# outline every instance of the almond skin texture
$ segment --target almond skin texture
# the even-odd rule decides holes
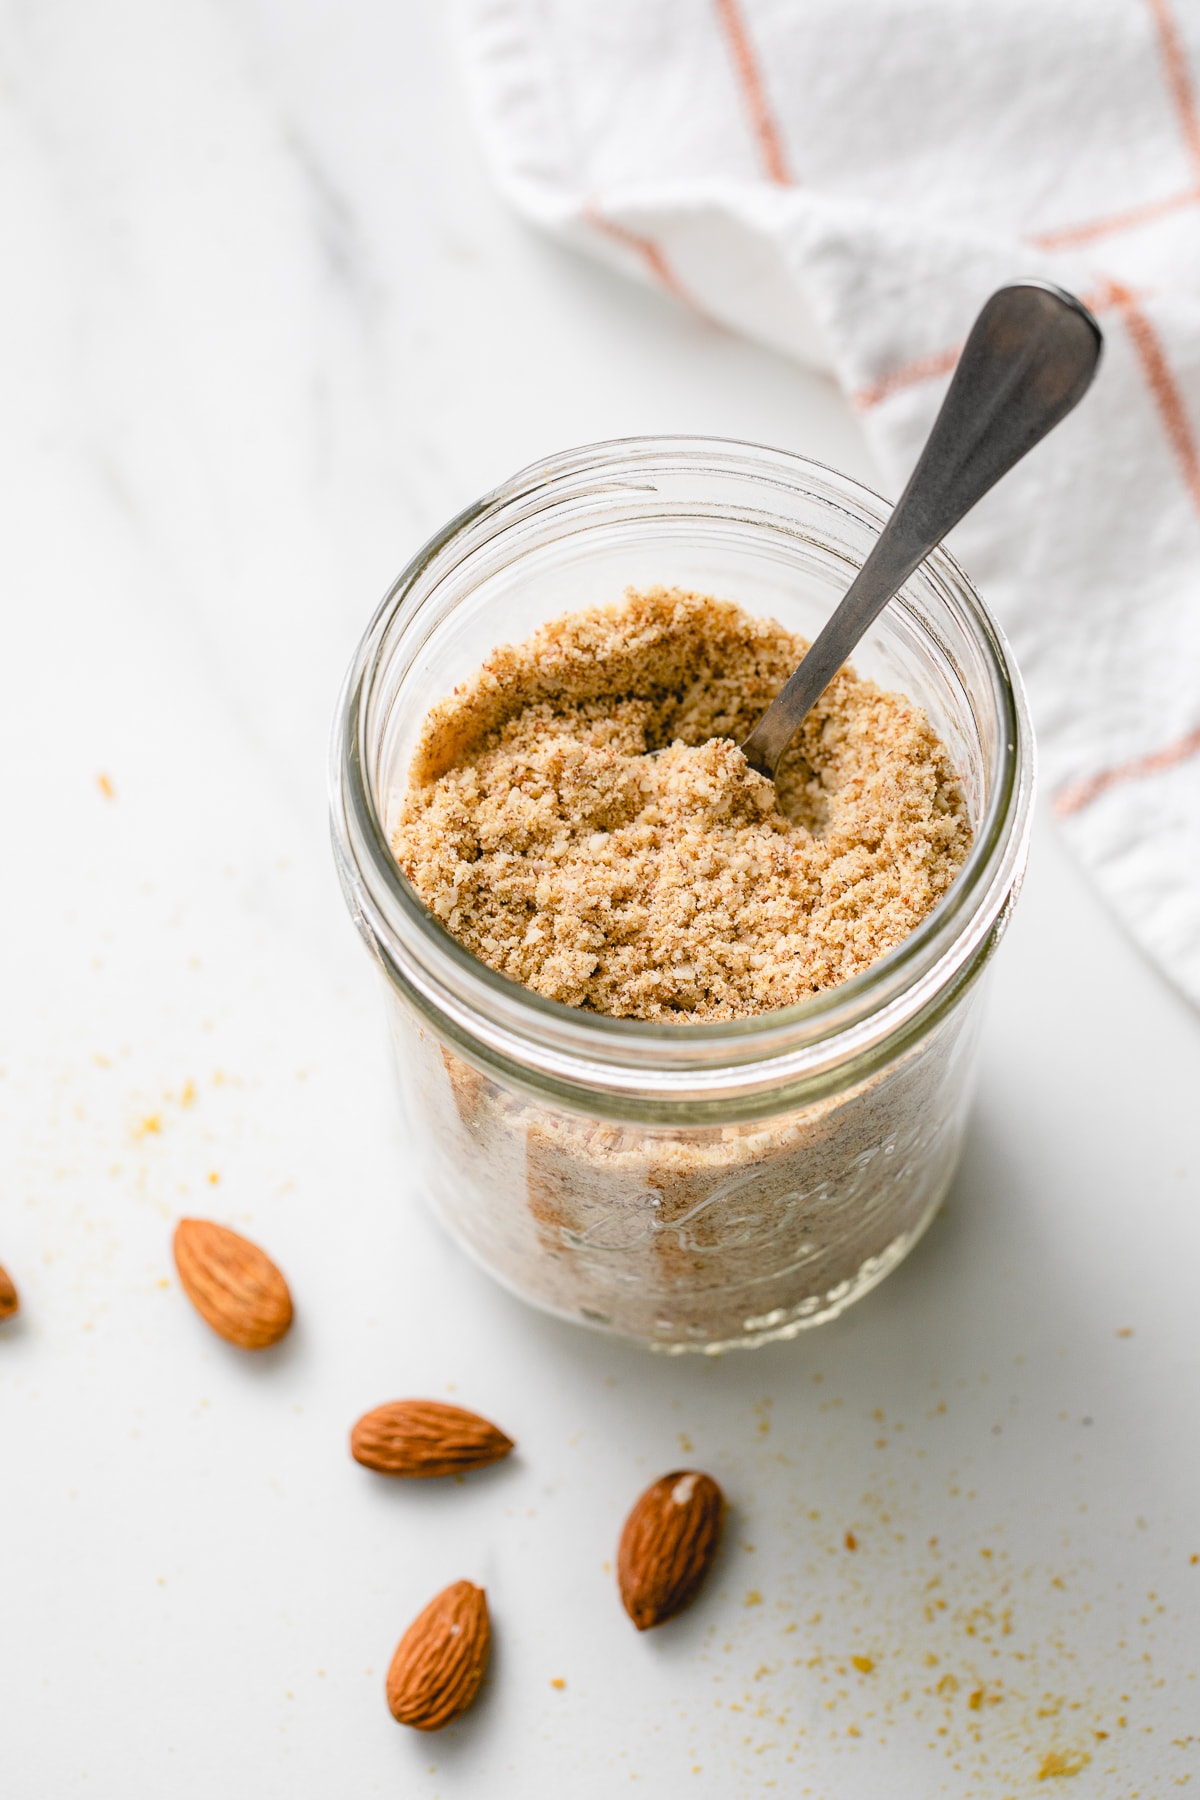
[[[489,1658],[491,1634],[485,1591],[464,1580],[449,1585],[417,1616],[400,1641],[389,1669],[385,1688],[389,1708],[396,1721],[422,1731],[438,1731],[471,1706],[483,1679]]]
[[[20,1304],[18,1294],[14,1284],[2,1265],[0,1265],[0,1321],[12,1316],[19,1311]]]
[[[272,1346],[286,1334],[294,1314],[287,1281],[264,1251],[232,1230],[207,1220],[182,1219],[174,1235],[174,1255],[183,1289],[206,1323],[224,1339],[242,1348],[254,1350]]]
[[[617,1568],[619,1588],[625,1609],[640,1631],[658,1626],[686,1606],[698,1591],[713,1561],[720,1535],[725,1503],[721,1490],[711,1476],[695,1471],[677,1471],[660,1478],[641,1495],[628,1516],[620,1539]]]
[[[406,1399],[381,1406],[362,1416],[351,1431],[351,1453],[360,1464],[383,1474],[411,1478],[442,1477],[493,1463],[508,1455],[514,1446],[511,1440],[489,1421],[467,1410],[435,1401]]]

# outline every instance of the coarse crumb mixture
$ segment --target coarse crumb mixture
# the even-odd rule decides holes
[[[917,705],[843,669],[811,712],[773,783],[751,769],[737,746],[808,648],[805,640],[712,596],[656,588],[614,605],[565,614],[518,646],[503,646],[427,717],[394,843],[396,858],[425,903],[463,945],[495,969],[554,1000],[609,1015],[679,1022],[730,1019],[788,1005],[855,976],[912,932],[945,892],[966,858],[972,837],[965,802],[944,748]]]

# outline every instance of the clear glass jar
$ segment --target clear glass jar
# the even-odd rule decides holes
[[[519,641],[551,617],[658,584],[708,592],[812,637],[868,553],[888,507],[850,479],[790,454],[726,441],[647,438],[586,447],[537,463],[451,521],[412,561],[384,599],[358,650],[340,702],[333,741],[332,808],[335,855],[348,905],[384,976],[408,1136],[430,1199],[461,1244],[522,1298],[562,1316],[672,1351],[760,1344],[834,1317],[902,1260],[936,1212],[956,1165],[967,1107],[982,975],[1010,915],[1027,857],[1035,754],[1020,680],[994,621],[949,553],[937,551],[885,611],[854,659],[859,672],[918,701],[947,746],[965,791],[976,838],[968,861],[939,906],[907,940],[854,980],[794,1007],[731,1022],[678,1025],[608,1018],[551,1002],[489,969],[461,947],[422,904],[389,849],[425,712],[501,643]]]

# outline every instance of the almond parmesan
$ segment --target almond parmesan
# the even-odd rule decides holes
[[[438,1731],[472,1705],[486,1671],[490,1649],[490,1625],[485,1590],[461,1579],[440,1592],[411,1624],[398,1645],[387,1675],[386,1692],[389,1709],[398,1722],[423,1731]]]
[[[293,1319],[293,1305],[285,1278],[269,1257],[257,1246],[231,1229],[203,1219],[182,1219],[176,1229],[173,1248],[181,1283],[186,1294],[207,1324],[222,1337],[241,1348],[253,1350],[270,1347],[284,1337]]]
[[[641,1495],[627,1518],[619,1543],[617,1573],[620,1592],[625,1609],[639,1630],[652,1629],[677,1613],[693,1599],[708,1573],[718,1545],[724,1509],[722,1490],[710,1476],[696,1471],[675,1471],[660,1478]]]
[[[0,1321],[10,1317],[19,1311],[20,1305],[19,1297],[15,1286],[4,1267],[0,1264]]]
[[[514,1447],[512,1440],[485,1418],[459,1407],[431,1400],[403,1400],[377,1407],[358,1420],[351,1434],[351,1453],[360,1464],[386,1475],[410,1478],[437,1478],[488,1465],[506,1457]]]
[[[550,999],[600,1014],[677,1023],[732,1019],[794,1004],[859,975],[909,935],[938,903],[967,858],[972,836],[966,801],[945,749],[919,706],[843,668],[817,701],[772,782],[750,767],[738,745],[809,648],[806,641],[712,596],[660,589],[628,593],[623,603],[564,614],[517,646],[503,646],[427,715],[393,842],[394,854],[423,901],[460,943],[491,967]]]

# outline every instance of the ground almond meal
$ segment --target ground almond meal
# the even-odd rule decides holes
[[[965,802],[943,746],[917,705],[843,669],[812,710],[773,783],[751,769],[737,746],[804,654],[806,641],[714,597],[657,588],[614,605],[565,614],[519,645],[502,647],[428,716],[394,843],[396,858],[424,901],[461,943],[495,969],[552,999],[600,1013],[654,1020],[719,1021],[786,1006],[857,975],[911,933],[946,891],[967,856],[972,837]]]

